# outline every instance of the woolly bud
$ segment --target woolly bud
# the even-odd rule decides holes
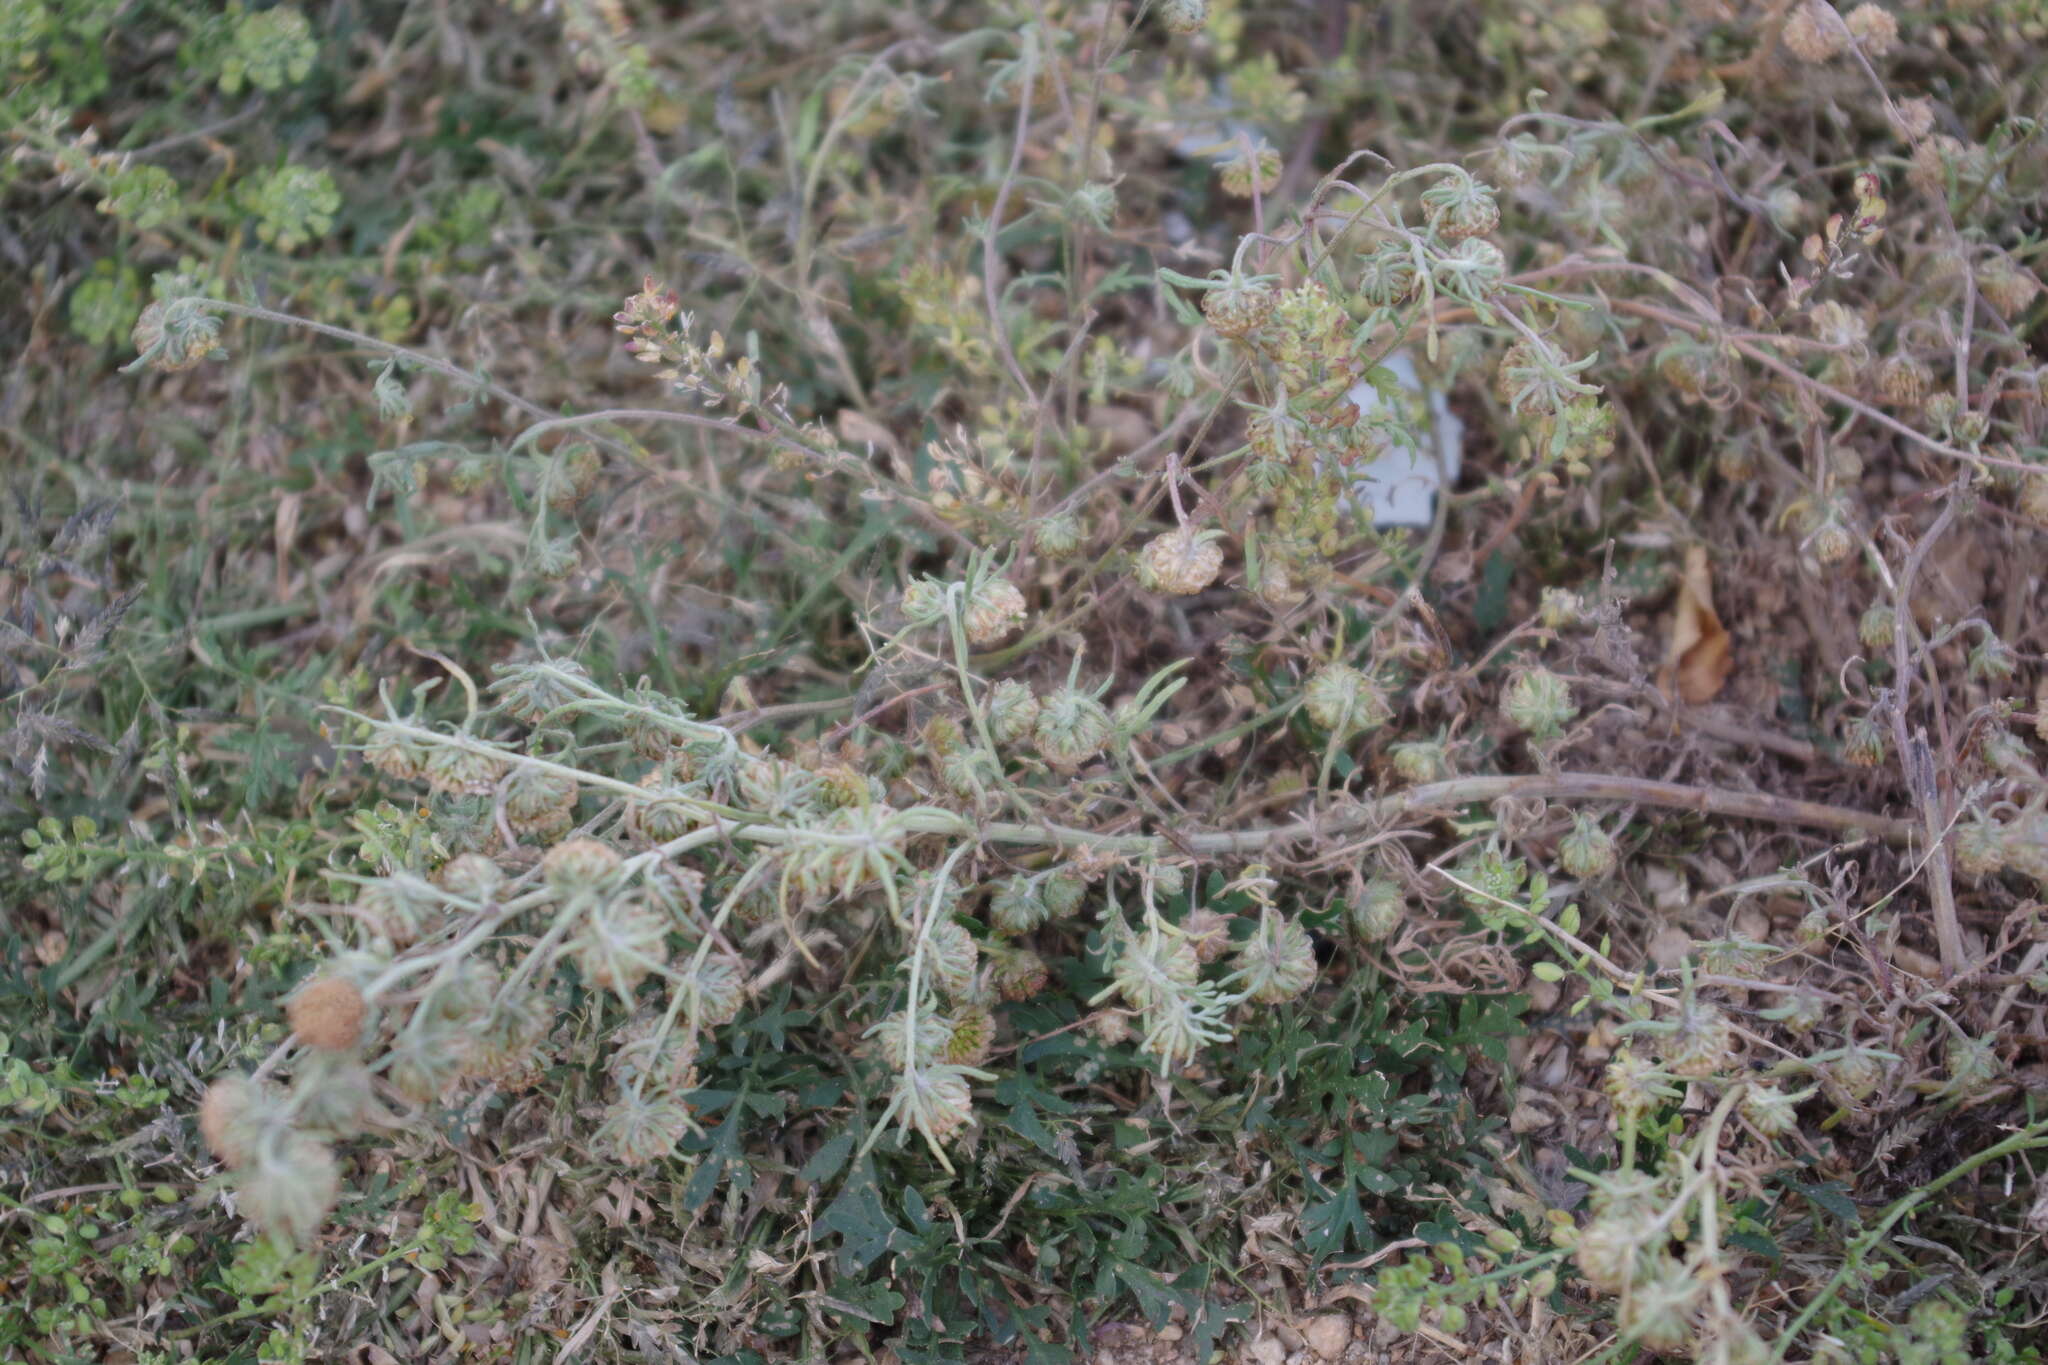
[[[1969,882],[1978,882],[2002,872],[2009,860],[2003,830],[1995,823],[1980,816],[1958,822],[1952,838],[1951,851],[1956,872]]]
[[[1827,1063],[1824,1074],[1829,1082],[1848,1100],[1858,1103],[1873,1094],[1883,1079],[1883,1062],[1872,1050],[1853,1044],[1840,1056]]]
[[[993,645],[1022,625],[1027,613],[1025,601],[1020,590],[1006,578],[989,577],[976,584],[968,600],[963,616],[963,623],[969,642],[977,646]]]
[[[585,837],[566,841],[548,850],[540,865],[543,879],[558,896],[566,897],[595,891],[606,883],[620,866],[620,855],[608,845],[594,839]]]
[[[1350,906],[1349,919],[1353,932],[1366,942],[1379,942],[1393,934],[1406,916],[1406,899],[1398,884],[1386,877],[1374,877],[1365,883],[1355,903]]]
[[[1314,983],[1317,971],[1313,944],[1306,930],[1297,922],[1267,910],[1251,937],[1238,951],[1235,964],[1250,1001],[1271,1006],[1301,997]]]
[[[1348,664],[1331,661],[1311,675],[1303,689],[1303,705],[1310,718],[1323,729],[1343,738],[1379,727],[1391,719],[1392,709],[1382,688],[1368,675]]]
[[[987,719],[992,738],[1000,745],[1014,744],[1032,732],[1038,721],[1041,710],[1040,701],[1027,685],[1015,679],[1006,679],[996,684],[989,695],[987,703]]]
[[[1202,30],[1208,19],[1208,0],[1163,0],[1159,13],[1161,24],[1171,33],[1184,36],[1193,34]]]
[[[554,457],[543,477],[545,499],[550,507],[561,513],[569,513],[591,492],[602,472],[602,459],[594,447],[583,442],[568,447]]]
[[[1530,666],[1517,671],[1503,691],[1502,710],[1509,720],[1536,741],[1552,740],[1562,734],[1563,727],[1579,713],[1568,684],[1562,677],[1540,666]]]
[[[1034,734],[1037,748],[1046,762],[1059,771],[1071,773],[1103,752],[1113,728],[1110,716],[1098,701],[1075,688],[1065,687],[1043,700]]]
[[[419,742],[391,731],[377,730],[364,751],[366,759],[381,772],[398,781],[410,781],[422,777],[430,751]]]
[[[2017,661],[2011,648],[1996,636],[1985,630],[1969,652],[1966,661],[1966,675],[1973,680],[1991,682],[2005,682],[2013,676],[2017,668]]]
[[[1896,613],[1890,605],[1880,602],[1874,603],[1863,612],[1858,622],[1858,638],[1865,648],[1875,652],[1890,650],[1896,638]]]
[[[344,1140],[360,1133],[369,1117],[381,1112],[374,1095],[374,1080],[367,1067],[354,1058],[331,1053],[318,1053],[307,1056],[295,1069],[289,1101],[294,1122],[303,1129],[331,1140]]]
[[[1201,591],[1213,582],[1221,570],[1224,552],[1216,542],[1221,533],[1214,531],[1197,532],[1183,526],[1155,537],[1140,551],[1135,570],[1138,583],[1147,590],[1172,595],[1190,595]]]
[[[485,795],[491,793],[506,774],[509,766],[504,758],[497,754],[443,744],[434,747],[424,762],[422,776],[436,790],[449,794]]]
[[[1966,1037],[1951,1037],[1944,1051],[1944,1065],[1949,1078],[1944,1088],[1949,1095],[1967,1097],[1988,1089],[2002,1068],[1991,1040]]]
[[[302,1245],[311,1239],[339,1195],[339,1173],[333,1154],[326,1145],[307,1135],[295,1133],[262,1145],[253,1161],[238,1174],[238,1209],[251,1223],[272,1236],[293,1245]]]
[[[343,1052],[355,1048],[360,1041],[368,1009],[363,994],[354,982],[340,976],[319,976],[300,986],[287,1003],[287,1018],[299,1040],[309,1047],[330,1052]]]
[[[989,903],[990,924],[999,932],[1014,935],[1028,934],[1046,920],[1047,910],[1036,879],[1023,875],[1012,875],[999,883]]]
[[[968,929],[948,917],[932,927],[925,944],[925,967],[931,979],[944,994],[954,999],[964,999],[972,993],[979,956],[979,948]]]
[[[1618,856],[1615,840],[1591,817],[1582,814],[1574,817],[1573,829],[1558,843],[1559,866],[1569,875],[1582,881],[1593,881],[1607,876],[1616,866]]]

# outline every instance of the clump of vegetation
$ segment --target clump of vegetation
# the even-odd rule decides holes
[[[2017,573],[2048,526],[2039,17],[2028,7],[1792,3],[1386,9],[1213,0],[911,9],[851,2],[679,15],[628,3],[493,6],[463,13],[39,0],[0,15],[12,378],[1,396],[12,489],[0,540],[8,893],[0,1077],[0,1342],[31,1360],[321,1358],[1067,1359],[1134,1341],[1196,1361],[1516,1343],[1531,1358],[2031,1360],[2044,1298],[2040,1014],[2048,1005],[2041,585]]]

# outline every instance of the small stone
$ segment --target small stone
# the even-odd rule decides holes
[[[1351,1340],[1351,1325],[1343,1314],[1329,1313],[1313,1317],[1303,1324],[1302,1330],[1308,1346],[1315,1356],[1323,1360],[1334,1360],[1340,1356]]]
[[[1245,1345],[1240,1358],[1244,1365],[1284,1365],[1286,1353],[1280,1342],[1273,1336],[1261,1336]]]

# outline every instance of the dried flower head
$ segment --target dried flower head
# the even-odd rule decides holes
[[[598,840],[586,837],[566,841],[548,850],[541,863],[542,878],[557,895],[566,897],[593,892],[603,887],[618,869],[621,861],[617,851]]]
[[[1303,705],[1310,718],[1318,725],[1335,735],[1346,737],[1383,726],[1392,716],[1392,707],[1383,689],[1366,673],[1344,662],[1330,662],[1320,667],[1307,681],[1303,689]]]
[[[1268,909],[1263,914],[1251,937],[1240,947],[1235,959],[1236,971],[1248,999],[1257,1004],[1273,1005],[1299,998],[1314,984],[1317,970],[1313,944],[1305,927]]]
[[[342,976],[327,975],[313,978],[297,990],[287,1003],[287,1018],[300,1041],[309,1047],[330,1052],[348,1052],[360,1043],[368,1008],[362,992],[355,982]]]
[[[1512,723],[1538,741],[1554,740],[1578,713],[1569,685],[1564,678],[1539,665],[1520,668],[1511,678],[1502,694],[1502,712]]]
[[[1822,0],[1798,0],[1784,24],[1781,36],[1786,48],[1802,61],[1812,64],[1824,63],[1839,55],[1846,47],[1849,35],[1833,8]]]
[[[251,1223],[270,1235],[294,1246],[309,1242],[339,1195],[339,1172],[333,1153],[325,1144],[306,1134],[290,1133],[260,1147],[253,1160],[238,1172],[238,1209]]]
[[[1113,725],[1107,710],[1096,699],[1069,685],[1043,699],[1034,734],[1037,749],[1046,762],[1060,772],[1072,772],[1103,752],[1111,736]]]
[[[1849,33],[1868,56],[1877,57],[1888,54],[1897,44],[1899,33],[1898,21],[1889,11],[1874,3],[1864,3],[1849,12],[1844,21]]]

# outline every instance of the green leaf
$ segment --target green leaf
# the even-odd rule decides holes
[[[840,1171],[854,1147],[855,1140],[852,1134],[843,1134],[825,1143],[805,1164],[798,1173],[798,1179],[808,1182],[818,1183],[830,1180]]]

